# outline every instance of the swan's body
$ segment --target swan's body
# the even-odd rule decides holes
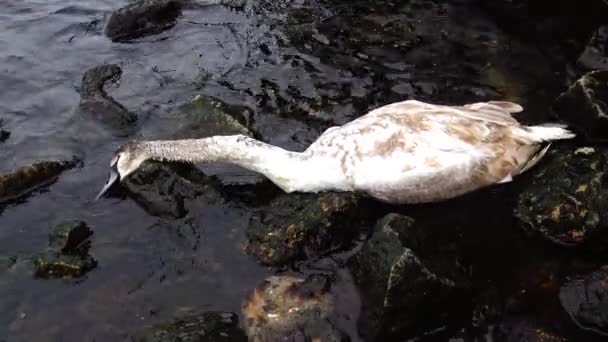
[[[507,181],[531,167],[543,156],[551,140],[572,138],[574,134],[561,127],[525,126],[518,123],[510,114],[522,110],[521,106],[508,102],[488,102],[459,106],[441,106],[411,100],[383,106],[342,126],[330,128],[303,152],[291,152],[242,135],[213,137],[201,139],[139,142],[127,144],[120,148],[112,162],[121,178],[134,171],[145,159],[174,160],[197,162],[229,162],[263,174],[286,192],[355,191],[366,193],[379,200],[391,203],[414,203],[438,201],[458,196],[489,185]]]

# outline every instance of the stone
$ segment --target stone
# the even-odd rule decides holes
[[[51,228],[49,235],[49,247],[52,249],[57,250],[64,254],[82,254],[83,245],[94,232],[87,226],[85,222],[79,221],[74,221],[72,222],[68,222],[56,225]]]
[[[603,70],[608,71],[608,26],[601,26],[594,32],[581,55],[577,61],[577,64],[581,67],[589,71],[594,70]]]
[[[22,167],[12,172],[0,175],[0,203],[12,200],[19,197],[26,195],[39,188],[53,183],[61,173],[78,165],[79,161],[74,160],[70,161],[48,161],[38,162],[31,165]]]
[[[105,34],[114,42],[123,42],[149,35],[157,34],[169,29],[175,25],[177,17],[181,14],[182,5],[182,1],[176,0],[141,0],[134,1],[123,7],[113,12],[105,28]]]
[[[210,312],[189,312],[180,314],[168,321],[152,325],[135,334],[130,337],[130,341],[135,342],[197,342],[201,341],[212,342],[217,342],[224,341],[228,342],[247,341],[246,335],[239,327],[237,314],[229,312]]]
[[[32,260],[35,267],[35,276],[43,278],[53,278],[76,277],[80,277],[97,266],[97,261],[92,257],[88,255],[70,255],[62,254],[53,250],[49,250],[37,256]]]
[[[591,142],[604,142],[608,141],[608,71],[595,71],[586,74],[579,79],[562,94],[556,99],[552,107],[553,113],[575,129],[577,133],[581,133]]]
[[[608,266],[604,266],[592,272],[575,278],[565,283],[561,288],[559,292],[559,297],[561,305],[575,323],[582,329],[592,331],[601,335],[608,336]]]

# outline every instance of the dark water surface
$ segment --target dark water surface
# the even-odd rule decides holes
[[[179,220],[167,221],[148,214],[131,200],[115,198],[92,201],[105,180],[112,151],[124,141],[135,138],[154,138],[159,128],[157,118],[203,92],[228,102],[252,108],[256,129],[267,141],[292,149],[302,149],[326,127],[348,121],[371,107],[414,96],[424,100],[455,103],[499,97],[520,101],[531,108],[545,108],[562,85],[552,79],[554,75],[541,53],[502,33],[475,10],[459,9],[439,15],[421,6],[423,24],[416,34],[406,40],[413,46],[398,45],[388,36],[371,43],[370,32],[359,25],[348,2],[326,14],[321,6],[302,9],[302,31],[307,19],[313,18],[326,27],[325,35],[313,34],[296,41],[294,32],[277,30],[272,23],[290,23],[282,2],[266,3],[266,9],[237,11],[221,5],[189,6],[171,30],[130,43],[112,43],[102,32],[110,12],[127,4],[121,0],[79,1],[60,0],[46,1],[4,1],[0,10],[0,119],[12,136],[0,146],[0,171],[7,172],[36,161],[81,158],[84,166],[64,172],[57,182],[22,201],[8,206],[0,215],[0,254],[18,256],[16,267],[0,277],[0,341],[117,341],[147,324],[168,318],[181,308],[188,307],[239,312],[243,299],[265,276],[274,273],[243,253],[244,230],[251,214],[248,208],[230,204],[208,208]],[[469,234],[477,236],[469,241],[464,256],[473,266],[474,287],[482,293],[491,282],[510,294],[542,267],[559,263],[555,251],[526,247],[510,211],[512,198],[491,197],[453,207],[454,226],[469,225]],[[105,63],[118,63],[124,71],[120,85],[107,90],[118,101],[139,115],[137,135],[122,140],[93,130],[66,130],[77,109],[81,76],[86,69]],[[93,229],[91,254],[98,260],[99,266],[80,280],[40,280],[32,276],[31,256],[47,248],[49,226],[71,219],[85,220]],[[554,282],[543,292],[543,279],[529,282],[542,293],[524,311],[536,318],[559,311]],[[391,3],[380,1],[387,9],[368,20],[385,23],[392,21]],[[432,45],[443,36],[456,35],[463,45]],[[418,44],[428,46],[427,55],[415,52],[402,59],[404,49],[413,49]],[[341,35],[340,45],[324,44],[325,39]],[[496,47],[507,41],[514,46],[507,54]],[[537,121],[546,114],[536,112],[523,120]],[[441,23],[449,19],[452,31],[443,33]],[[367,40],[362,48],[356,48],[363,36]],[[474,41],[484,48],[469,48]],[[292,103],[283,99],[307,99]],[[539,310],[536,300],[548,310]],[[291,6],[304,6],[296,0]]]

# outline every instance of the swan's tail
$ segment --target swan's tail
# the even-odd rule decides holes
[[[546,125],[528,126],[515,134],[519,136],[524,139],[534,143],[547,142],[555,140],[568,139],[574,138],[576,135],[572,132],[565,127],[567,126],[556,124],[544,124]]]

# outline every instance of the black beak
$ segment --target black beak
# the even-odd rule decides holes
[[[97,200],[104,195],[110,187],[114,184],[119,180],[119,176],[115,165],[113,165],[110,171],[109,178],[108,180],[102,189],[97,196],[96,199]]]

